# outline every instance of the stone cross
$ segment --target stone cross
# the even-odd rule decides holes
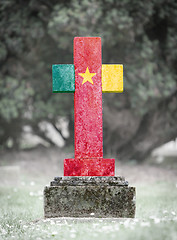
[[[101,47],[101,38],[97,37],[76,37],[74,40],[74,64],[57,64],[52,66],[53,86],[53,92],[74,92],[74,115],[75,137],[75,159],[64,159],[64,176],[114,176],[115,172],[115,159],[103,159],[103,138],[102,115],[102,92],[123,92],[123,65],[115,65],[107,64],[109,65],[102,64]]]

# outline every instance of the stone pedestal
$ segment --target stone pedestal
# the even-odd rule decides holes
[[[46,186],[44,190],[44,213],[45,217],[49,218],[58,217],[83,217],[122,218],[133,218],[135,215],[135,187],[128,187],[128,182],[122,177],[68,177],[55,177],[50,186]]]

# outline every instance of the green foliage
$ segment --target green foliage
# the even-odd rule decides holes
[[[67,48],[71,51],[72,44],[71,43],[74,36],[95,36],[97,35],[102,36],[103,46],[103,56],[104,62],[115,62],[119,61],[124,63],[125,71],[125,87],[129,93],[131,106],[137,113],[144,114],[152,108],[152,104],[156,104],[161,99],[171,94],[176,86],[176,72],[171,63],[176,59],[170,56],[173,51],[175,56],[177,56],[174,44],[175,32],[175,19],[173,16],[177,12],[176,5],[174,1],[167,5],[164,0],[147,2],[137,1],[133,3],[130,1],[105,1],[104,5],[102,1],[72,1],[70,5],[59,4],[55,6],[53,13],[48,25],[49,33],[51,37],[58,41],[58,46],[65,49]],[[170,26],[162,24],[170,21],[174,26]],[[156,33],[156,26],[163,29],[160,31]],[[172,58],[168,62],[166,58]],[[167,32],[162,37],[163,32]],[[166,55],[168,51],[169,56]]]
[[[34,92],[34,91],[31,87],[27,86],[25,81],[20,81],[11,77],[6,77],[4,82],[0,80],[0,94],[2,98],[1,102],[0,103],[0,111],[2,118],[6,120],[7,121],[11,121],[11,119],[19,118],[22,114],[26,108],[29,98],[33,96]]]
[[[0,61],[1,65],[0,86],[0,144],[5,145],[7,138],[4,136],[11,136],[11,132],[9,132],[9,126],[13,126],[20,119],[22,125],[27,122],[32,125],[37,125],[39,121],[44,120],[55,122],[58,116],[69,116],[73,111],[73,94],[52,94],[51,65],[59,63],[73,63],[72,57],[73,51],[73,38],[76,36],[101,36],[103,47],[103,63],[120,63],[124,64],[124,78],[126,105],[133,112],[138,116],[143,116],[153,108],[157,107],[158,103],[172,94],[176,88],[177,74],[176,68],[177,48],[176,24],[177,8],[177,4],[175,0],[169,1],[164,0],[142,1],[141,0],[135,1],[127,0],[121,1],[107,0],[103,1],[99,0],[52,1],[37,1],[35,0],[21,1],[10,0],[12,1],[1,1],[0,6]],[[125,104],[124,100],[117,100],[117,96],[110,97],[108,93],[104,98],[105,104],[110,105],[117,111],[124,108]]]

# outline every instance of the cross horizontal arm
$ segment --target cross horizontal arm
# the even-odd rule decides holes
[[[102,92],[123,92],[123,65],[114,64],[116,65],[108,64],[103,64],[102,67]]]
[[[54,92],[63,93],[61,92],[71,93],[75,92],[75,72],[74,65],[72,64],[54,64],[56,65],[52,65],[52,70],[53,88],[53,92]]]

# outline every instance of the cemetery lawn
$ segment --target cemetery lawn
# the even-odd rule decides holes
[[[39,155],[35,158],[36,153],[21,153],[12,156],[14,160],[13,164],[7,155],[3,156],[0,166],[0,234],[0,239],[36,239],[60,239],[62,240],[75,239],[79,240],[101,239],[109,240],[114,239],[148,239],[162,240],[166,239],[177,240],[177,179],[176,168],[171,169],[170,166],[153,166],[146,163],[142,165],[130,164],[119,164],[118,170],[120,175],[124,175],[131,185],[136,187],[136,219],[87,219],[70,219],[66,218],[58,219],[43,219],[43,190],[45,185],[48,184],[57,173],[62,174],[61,165],[65,154],[60,154],[61,162],[56,160],[58,155],[52,149],[53,158],[48,159],[48,155],[44,152],[43,160],[39,160]],[[8,169],[4,170],[4,175],[2,179],[2,169],[8,165],[14,167],[19,165],[18,175],[14,181],[12,169],[8,175]],[[8,178],[9,182],[2,183],[4,178]],[[30,160],[26,155],[30,154]],[[5,177],[5,170],[7,175]],[[12,177],[13,181],[10,181]]]

